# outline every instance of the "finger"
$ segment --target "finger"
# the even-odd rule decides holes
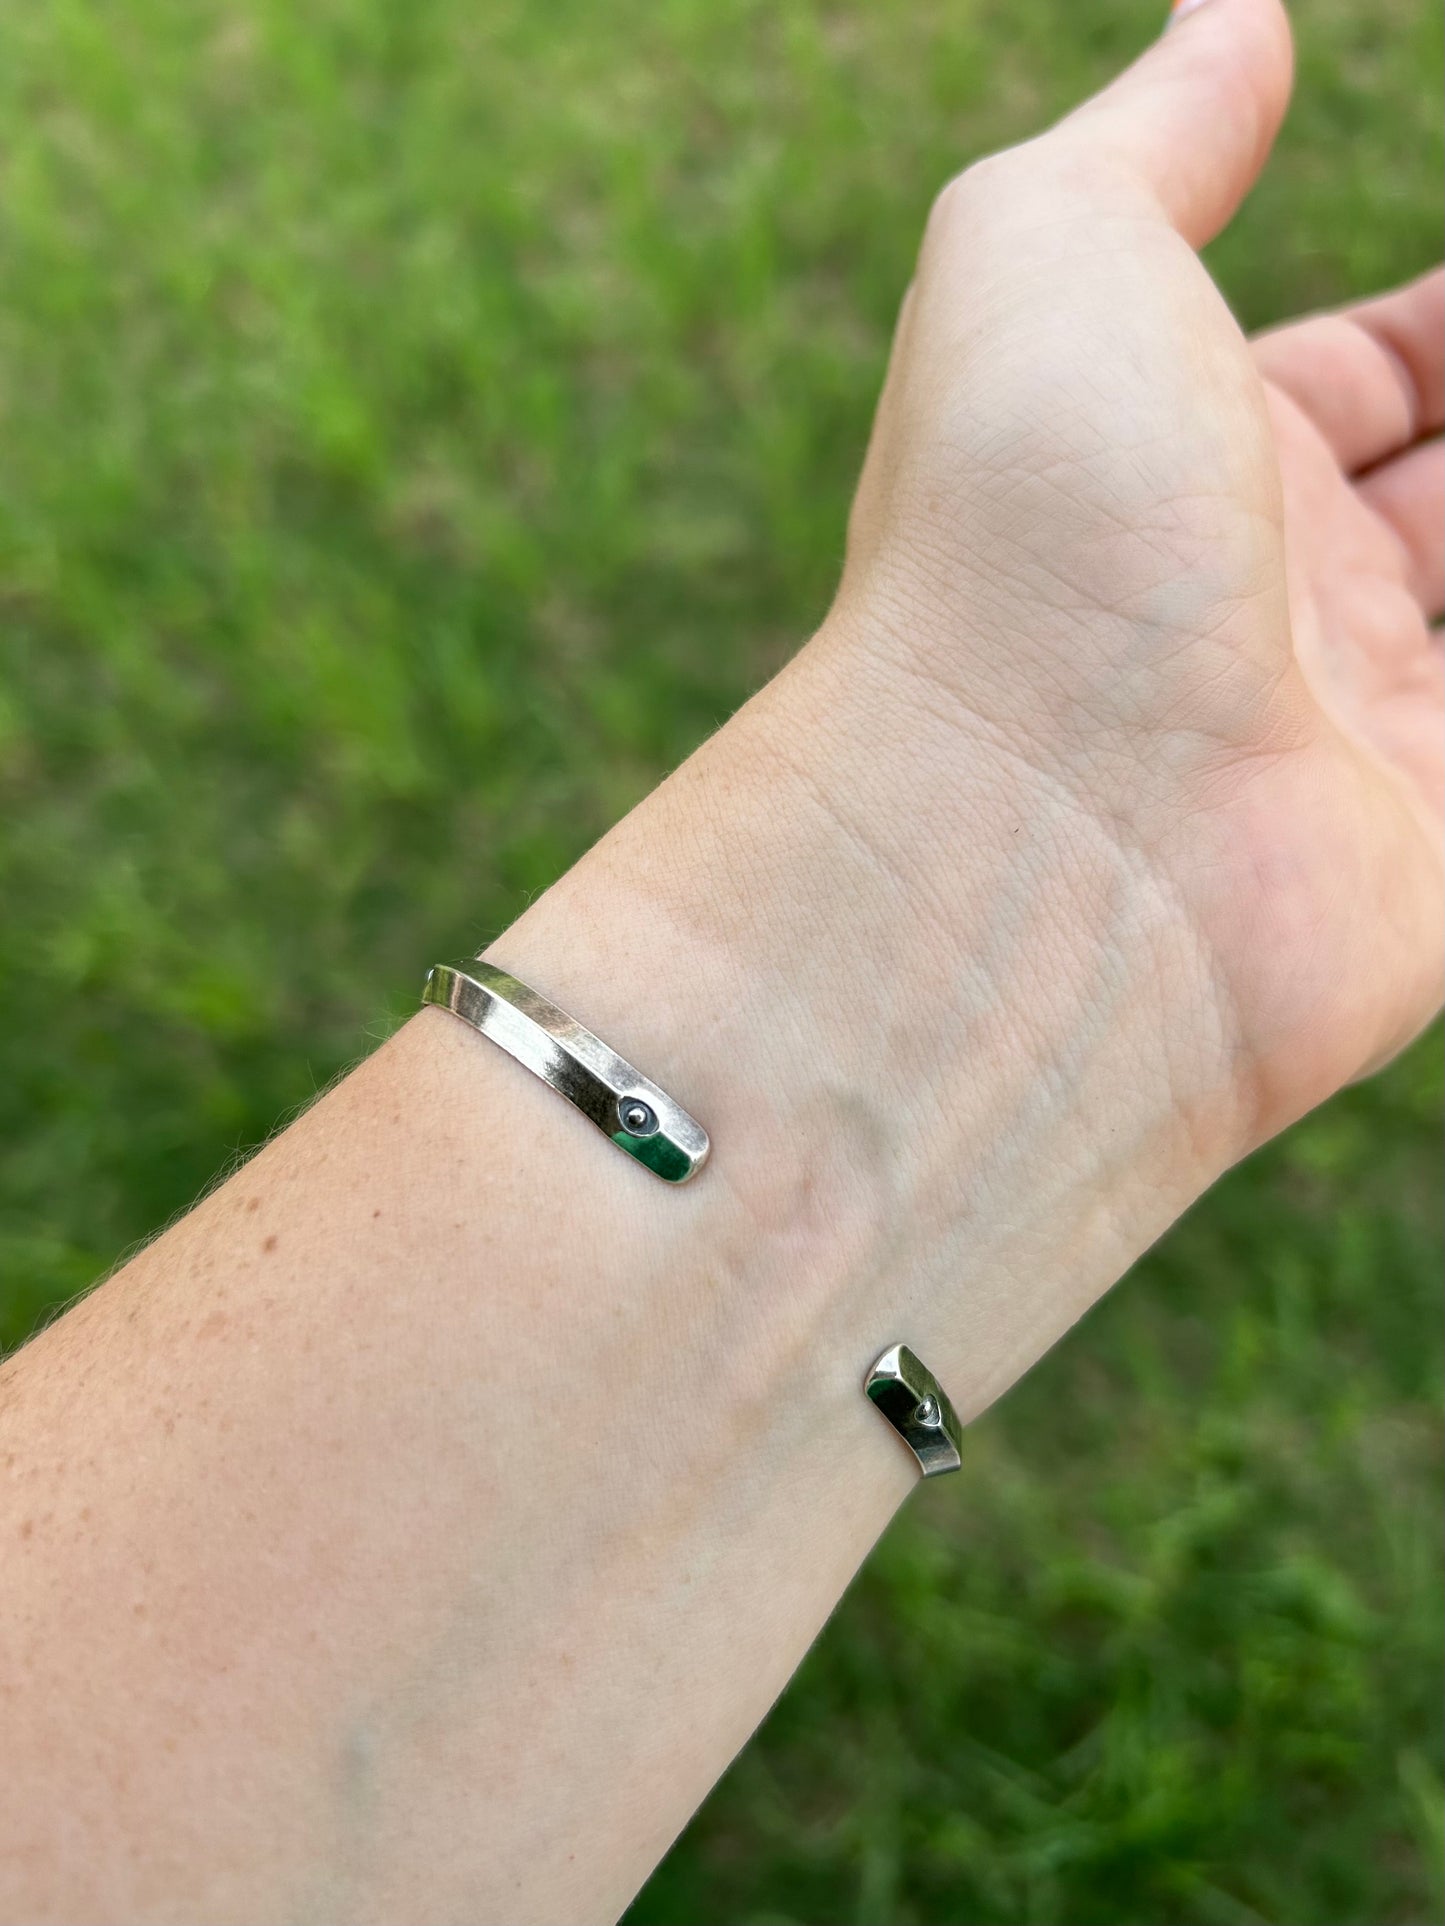
[[[1259,336],[1253,346],[1260,371],[1310,416],[1346,472],[1355,473],[1392,456],[1422,436],[1439,433],[1445,426],[1445,270],[1435,270],[1409,285],[1335,313],[1314,316]]]
[[[1358,484],[1359,496],[1392,530],[1404,551],[1407,583],[1427,618],[1433,620],[1445,613],[1445,443],[1438,439],[1418,445],[1369,473]]]
[[[1057,133],[1133,173],[1153,191],[1169,218],[1194,246],[1201,246],[1226,224],[1262,168],[1287,105],[1293,73],[1289,26],[1280,0],[1183,0],[1163,37],[1118,79],[1061,123]]]

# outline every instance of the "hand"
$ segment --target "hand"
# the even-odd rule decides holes
[[[939,195],[904,310],[850,529],[843,585],[820,634],[763,693],[501,941],[495,954],[657,1061],[686,1064],[756,1238],[781,1228],[788,1276],[856,1276],[826,1346],[843,1357],[866,1329],[909,1330],[967,1411],[997,1395],[1237,1157],[1412,1037],[1437,1005],[1445,924],[1440,863],[1440,654],[1428,626],[1443,601],[1440,277],[1346,317],[1310,321],[1249,346],[1195,252],[1228,219],[1262,165],[1289,94],[1289,29],[1277,0],[1203,0],[1111,87],[1043,137],[968,170]],[[630,1032],[638,954],[650,961],[647,1026]],[[799,1258],[798,1226],[830,1227],[826,1257]],[[566,932],[583,926],[591,953],[570,969]]]
[[[1195,938],[1206,981],[1176,1002],[1175,1024],[1200,1020],[1202,993],[1232,1036],[1255,1140],[1398,1050],[1436,1007],[1441,965],[1442,656],[1430,626],[1445,605],[1444,284],[1439,274],[1385,299],[1246,342],[1193,251],[1224,225],[1256,174],[1287,102],[1290,61],[1287,22],[1274,0],[1209,0],[1182,19],[1117,83],[1043,138],[967,171],[939,197],[908,298],[856,508],[839,615],[983,736],[1026,758],[1157,878]]]

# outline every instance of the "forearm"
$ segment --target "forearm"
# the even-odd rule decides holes
[[[623,1904],[776,1693],[916,1474],[859,1391],[868,1361],[899,1338],[920,1351],[968,1418],[1013,1381],[1230,1160],[1399,1045],[1439,1000],[1439,433],[1444,413],[1437,292],[1319,337],[1267,347],[1276,395],[1194,256],[1246,193],[1288,92],[1289,32],[1273,0],[1213,0],[1053,132],[951,183],[932,210],[855,505],[841,598],[823,633],[770,687],[501,939],[491,953],[625,1053],[706,1123],[715,1153],[696,1184],[674,1192],[607,1148],[564,1102],[460,1023],[430,1010],[0,1375],[5,1604],[0,1661],[8,1798],[0,1807],[0,1911],[21,1919],[597,1919]]]
[[[2,1910],[17,1917],[596,1918],[621,1907],[779,1690],[916,1473],[859,1393],[863,1368],[892,1339],[913,1342],[969,1416],[1026,1367],[1240,1147],[1227,1035],[1193,1025],[1186,1063],[1164,1020],[1195,947],[1149,879],[1027,772],[911,701],[841,702],[836,677],[870,672],[827,636],[499,940],[490,954],[572,1010],[703,1118],[716,1148],[700,1180],[673,1192],[604,1148],[581,1118],[499,1051],[441,1012],[426,1012],[176,1227],[6,1368],[0,1412],[9,1544],[7,1753],[27,1796],[6,1806]],[[919,746],[917,795],[874,794],[901,766],[869,746],[897,729],[956,733]],[[971,773],[945,790],[925,778],[943,752]]]

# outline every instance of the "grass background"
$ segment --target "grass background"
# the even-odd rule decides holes
[[[54,0],[0,11],[0,1335],[15,1344],[409,1007],[422,964],[492,933],[785,658],[825,608],[891,321],[929,195],[967,156],[1025,134],[1103,78],[1160,26],[1148,0],[406,0],[131,0],[126,9]],[[634,1907],[634,1926],[743,1921],[1384,1926],[1441,1915],[1439,1048],[1429,1040],[1374,1085],[1346,1095],[1233,1177],[971,1438],[965,1474],[906,1510],[768,1723]],[[1440,18],[1417,0],[1297,0],[1302,91],[1273,168],[1214,263],[1248,324],[1373,288],[1428,265],[1441,238]]]

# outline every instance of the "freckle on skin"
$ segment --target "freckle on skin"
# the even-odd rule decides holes
[[[263,1241],[262,1246],[263,1251],[270,1252],[276,1248],[279,1240],[277,1234],[273,1233],[267,1236]]]
[[[19,1536],[23,1539],[27,1539],[32,1536],[34,1527],[33,1520],[27,1519],[22,1522],[19,1531]]]
[[[261,1201],[260,1196],[253,1196],[248,1200],[246,1208],[248,1212],[254,1212],[259,1209]]]

